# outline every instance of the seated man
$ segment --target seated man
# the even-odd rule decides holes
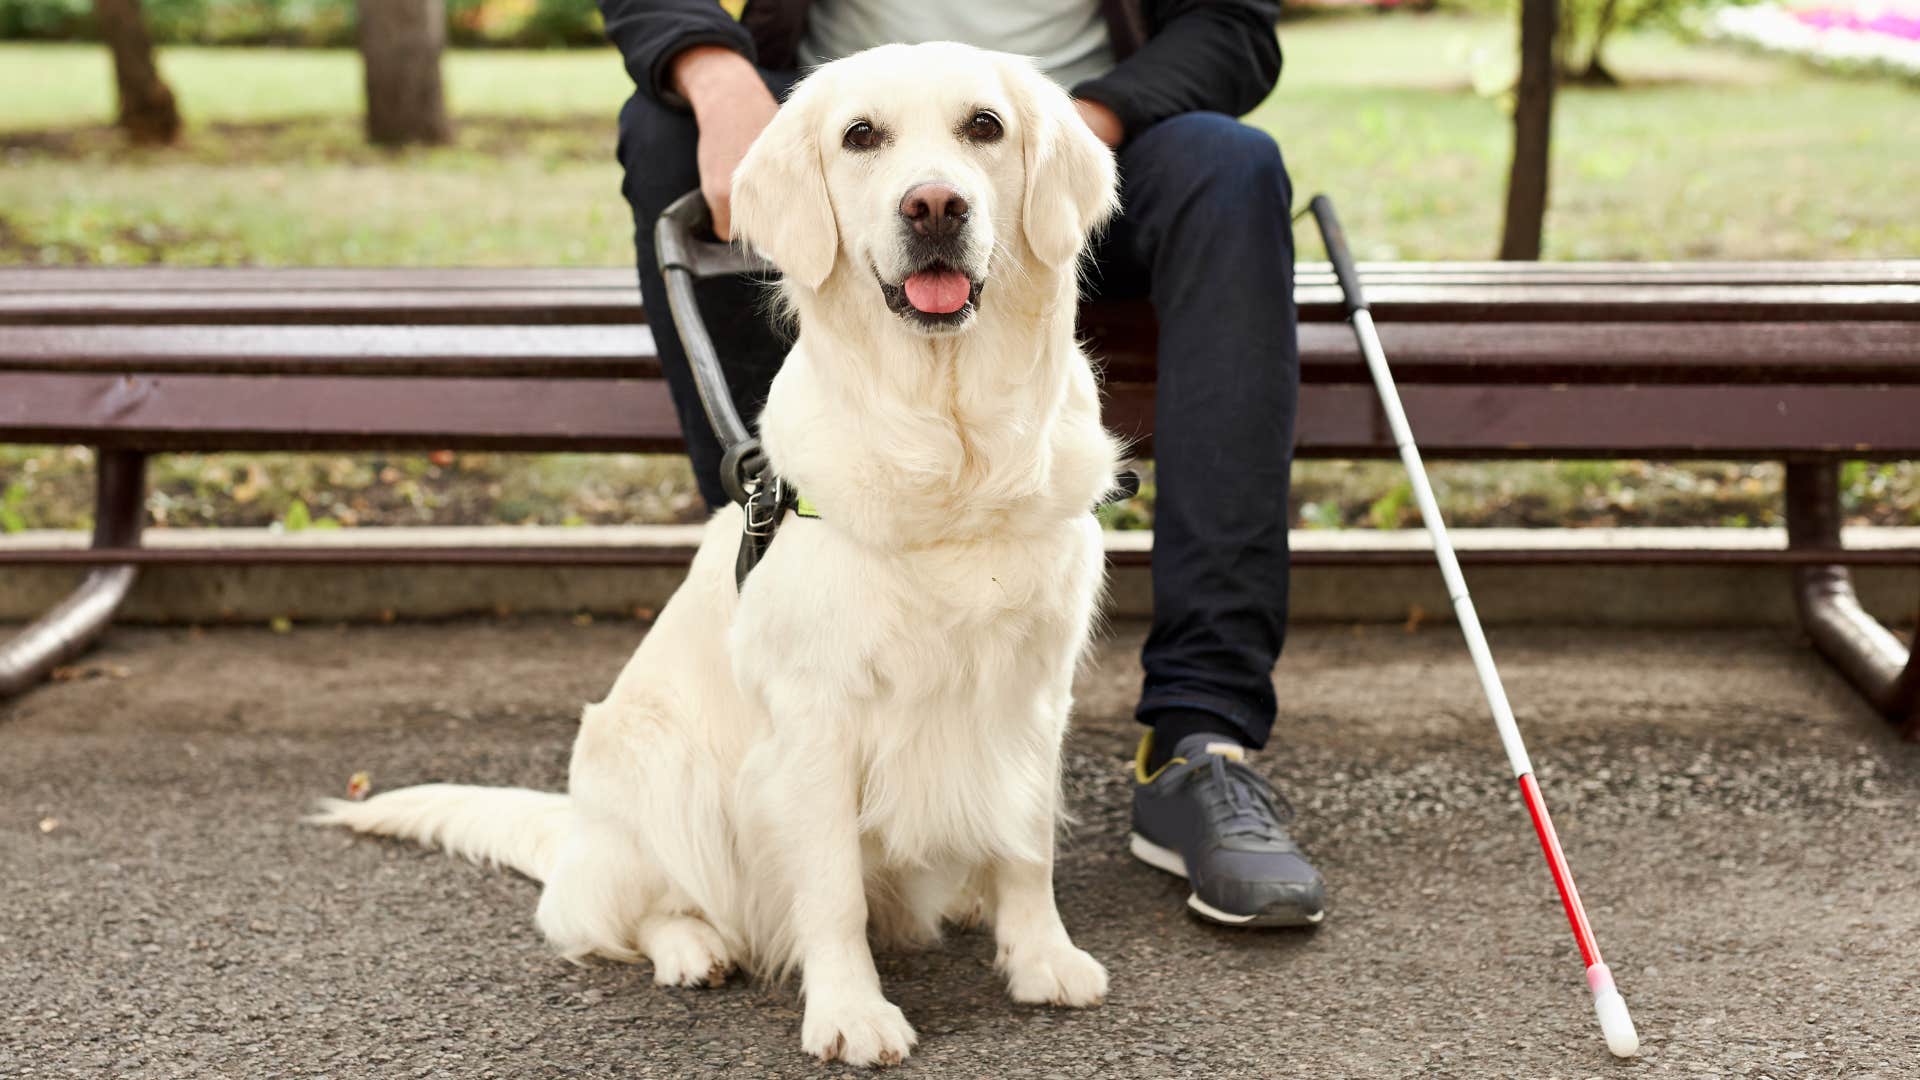
[[[1284,828],[1280,800],[1245,760],[1245,749],[1264,746],[1277,709],[1271,674],[1284,637],[1288,578],[1288,492],[1298,375],[1288,177],[1273,139],[1235,120],[1272,91],[1282,61],[1274,28],[1279,4],[1261,0],[982,0],[960,5],[894,0],[746,0],[738,21],[714,0],[600,0],[608,29],[638,87],[620,115],[619,155],[635,220],[641,289],[702,493],[712,507],[727,501],[719,478],[720,447],[704,415],[669,313],[652,241],[656,217],[677,197],[699,186],[722,238],[728,235],[730,175],[789,88],[810,67],[882,43],[948,40],[1030,56],[1075,96],[1085,121],[1119,156],[1123,210],[1094,250],[1090,292],[1101,297],[1150,297],[1160,325],[1155,441],[1154,619],[1143,654],[1145,680],[1136,716],[1148,726],[1135,769],[1133,852],[1156,867],[1191,878],[1193,911],[1226,925],[1300,925],[1319,921],[1325,904],[1323,882]],[[787,347],[766,321],[760,287],[736,280],[707,283],[701,302],[743,415],[756,415]]]

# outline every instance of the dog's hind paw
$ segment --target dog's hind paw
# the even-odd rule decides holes
[[[703,920],[689,915],[650,919],[641,932],[641,947],[653,965],[655,983],[664,986],[704,986],[717,987],[723,985],[734,966],[717,931]]]
[[[1024,1004],[1046,1004],[1069,1007],[1089,1007],[1103,1003],[1108,987],[1108,975],[1103,965],[1086,952],[1068,943],[1063,943],[1037,948],[1008,948],[1003,950],[999,965],[1007,975],[1010,994],[1015,1001]]]
[[[858,1066],[891,1066],[904,1061],[917,1041],[917,1035],[898,1008],[882,998],[844,1005],[807,1004],[802,1027],[802,1049],[825,1062],[837,1060]]]

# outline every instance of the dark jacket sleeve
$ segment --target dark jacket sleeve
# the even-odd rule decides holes
[[[1144,5],[1151,35],[1139,49],[1104,76],[1074,86],[1073,94],[1103,103],[1117,114],[1129,138],[1162,119],[1190,111],[1214,111],[1237,117],[1255,108],[1276,86],[1281,67],[1281,53],[1275,27],[1281,5],[1273,0],[1150,0]]]
[[[623,55],[625,66],[639,89],[660,102],[685,109],[686,103],[672,90],[668,63],[683,50],[696,45],[710,44],[728,47],[755,61],[754,43],[748,31],[722,8],[716,0],[598,0],[608,36]]]

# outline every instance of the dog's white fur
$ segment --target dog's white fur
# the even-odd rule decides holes
[[[438,784],[399,790],[359,803],[329,802],[317,821],[432,843],[477,860],[506,864],[544,883],[536,923],[567,957],[649,958],[660,984],[719,983],[735,965],[770,976],[801,968],[805,998],[802,1047],[821,1057],[871,1065],[903,1059],[916,1034],[882,992],[868,941],[928,942],[946,921],[991,920],[1013,999],[1079,1007],[1103,1000],[1106,970],[1068,939],[1051,890],[1060,765],[1074,670],[1091,632],[1104,563],[1092,507],[1112,480],[1117,448],[1101,427],[1094,374],[1074,335],[1078,257],[1116,204],[1113,158],[1078,119],[1067,96],[1021,59],[940,44],[881,47],[823,68],[801,85],[740,166],[733,189],[736,230],[784,270],[784,295],[800,331],[760,421],[770,461],[816,505],[823,520],[789,520],[737,596],[732,569],[742,524],[734,507],[714,516],[689,576],[603,701],[584,710],[566,795]],[[898,206],[906,189],[928,180],[951,184],[970,199],[963,268],[985,284],[977,310],[959,328],[927,328],[886,308],[880,285],[914,269]],[[887,133],[880,148],[860,153],[841,145],[847,125],[862,118]],[[962,129],[981,108],[1002,119],[1004,138],[977,143]]]

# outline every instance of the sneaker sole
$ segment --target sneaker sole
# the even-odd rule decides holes
[[[1187,902],[1189,909],[1203,919],[1221,925],[1235,927],[1295,927],[1316,925],[1324,919],[1325,909],[1309,913],[1294,911],[1283,911],[1244,915],[1225,912],[1207,903],[1195,893],[1190,893]],[[1184,860],[1179,853],[1156,844],[1136,832],[1130,834],[1130,853],[1145,864],[1183,879],[1189,878]]]

